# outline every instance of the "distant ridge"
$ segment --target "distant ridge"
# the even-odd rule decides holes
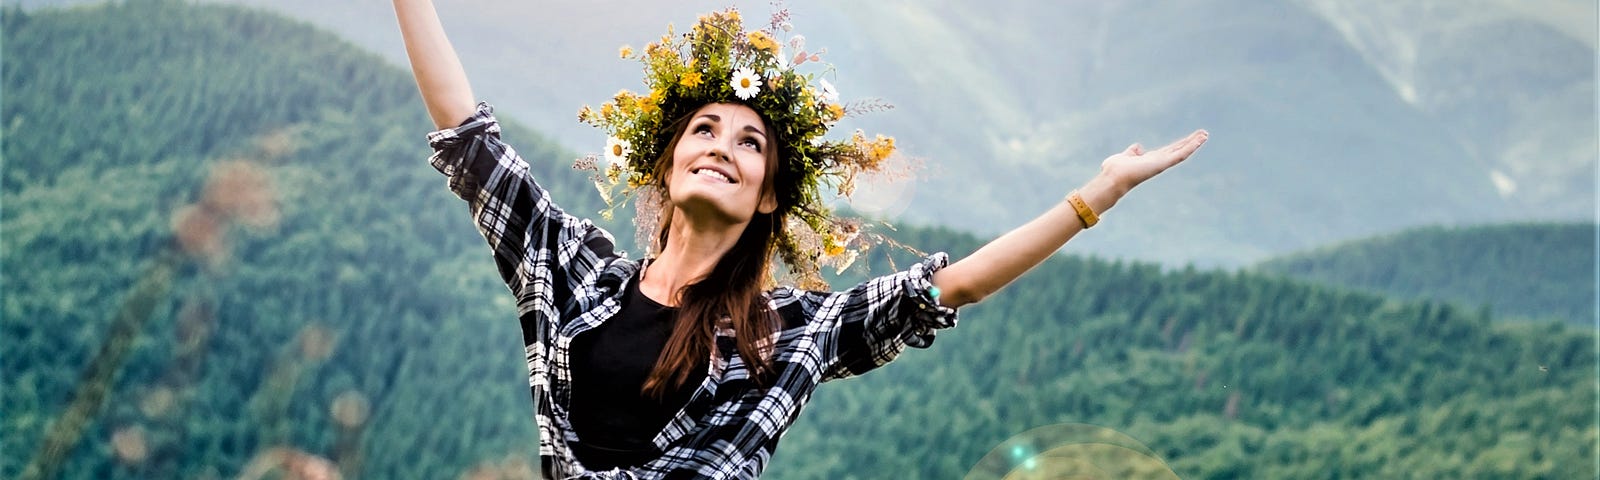
[[[1327,284],[1390,294],[1405,298],[1446,300],[1471,307],[1488,306],[1499,316],[1517,318],[1552,318],[1588,325],[1596,320],[1596,223],[1520,223],[1463,227],[1427,227],[1334,245],[1306,252],[1279,257],[1260,263],[1256,269]]]
[[[846,99],[883,98],[896,110],[849,119],[840,126],[895,135],[905,152],[928,160],[920,181],[901,190],[909,197],[901,220],[993,235],[1025,222],[1093,175],[1101,159],[1135,141],[1155,145],[1202,126],[1214,135],[1197,157],[1129,198],[1079,246],[1103,255],[1177,265],[1242,267],[1276,255],[1422,225],[1512,221],[1582,221],[1595,212],[1595,48],[1517,11],[1557,14],[1594,31],[1592,0],[1423,2],[1287,0],[1164,0],[1145,2],[1041,2],[1034,0],[881,0],[869,2],[792,2],[795,29],[839,68],[833,81]],[[619,45],[639,46],[659,36],[668,22],[683,24],[730,1],[635,2],[500,3],[462,8],[443,2],[447,25],[479,92],[580,153],[599,149],[604,136],[572,118],[578,107],[639,86],[638,64],[614,58]],[[224,0],[266,7],[314,22],[398,63],[404,58],[387,3],[311,0]],[[739,0],[752,27],[769,11],[768,1]],[[1132,25],[1163,25],[1159,31],[1134,33]],[[20,0],[29,6],[68,0]]]

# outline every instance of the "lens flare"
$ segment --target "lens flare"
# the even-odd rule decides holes
[[[1002,442],[983,457],[964,479],[971,480],[1097,479],[1115,478],[1178,479],[1177,475],[1145,445],[1126,435],[1107,428],[1080,424],[1061,424],[1032,429]]]

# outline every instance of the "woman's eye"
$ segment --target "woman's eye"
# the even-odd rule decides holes
[[[698,135],[701,134],[710,134],[711,129],[708,125],[702,124],[697,126],[693,129],[693,133]]]
[[[760,143],[753,139],[747,138],[741,142],[741,145],[746,146],[753,149],[758,152],[762,151]]]

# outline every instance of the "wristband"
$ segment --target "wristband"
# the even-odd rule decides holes
[[[1099,220],[1096,214],[1083,199],[1078,191],[1074,191],[1068,196],[1068,201],[1072,206],[1083,224],[1085,229],[1090,228],[1097,224]]]

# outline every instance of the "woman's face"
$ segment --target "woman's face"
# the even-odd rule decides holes
[[[674,207],[698,221],[715,221],[736,224],[748,222],[756,212],[771,213],[776,209],[776,198],[766,187],[769,148],[773,148],[760,116],[746,105],[718,103],[705,105],[692,115],[672,154],[672,165],[667,187]]]

